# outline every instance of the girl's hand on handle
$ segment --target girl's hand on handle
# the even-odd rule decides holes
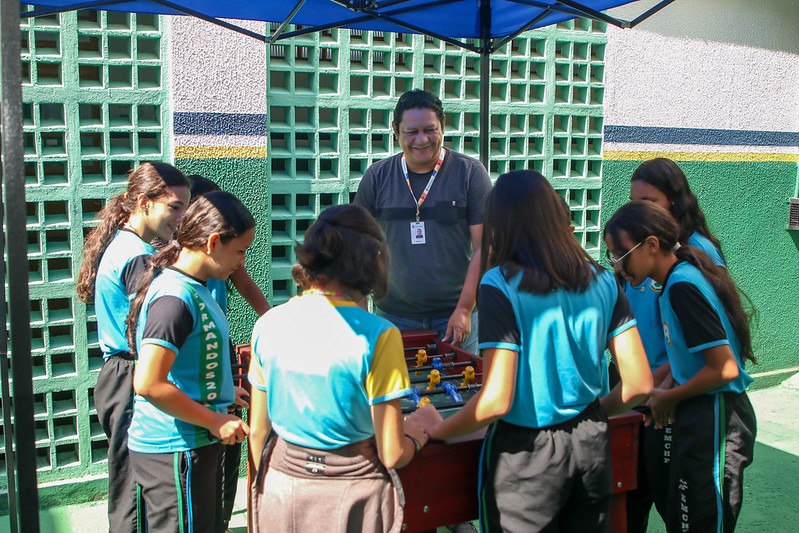
[[[245,388],[238,386],[234,386],[235,394],[235,398],[234,403],[238,406],[244,408],[249,408],[249,402],[250,398],[249,394]]]
[[[425,443],[428,438],[436,439],[435,432],[436,426],[444,420],[442,416],[436,408],[431,403],[418,409],[406,418],[406,428],[411,422],[422,428],[426,434]]]
[[[229,445],[239,443],[243,441],[249,433],[249,426],[242,420],[235,415],[223,414],[217,414],[213,425],[209,430],[213,436],[219,439],[222,444]]]
[[[652,390],[648,404],[650,408],[656,429],[661,429],[668,425],[671,425],[674,421],[677,402],[671,400],[668,396],[668,391],[660,388],[656,388]]]

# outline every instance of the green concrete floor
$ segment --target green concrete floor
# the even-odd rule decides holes
[[[785,533],[797,531],[797,504],[799,498],[799,405],[799,375],[775,387],[749,392],[758,417],[758,432],[754,463],[746,470],[744,484],[744,503],[737,530],[742,532]],[[103,533],[107,531],[105,502],[95,503],[46,509],[41,512],[41,533]],[[244,497],[245,483],[241,481],[231,529],[235,533],[246,533],[245,501]],[[657,514],[653,513],[650,522],[649,533],[664,533],[665,529]],[[9,516],[0,516],[0,533],[9,532]]]

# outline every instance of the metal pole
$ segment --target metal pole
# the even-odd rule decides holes
[[[490,83],[491,63],[490,56],[492,51],[491,28],[492,23],[491,0],[483,0],[479,2],[480,32],[480,141],[479,145],[480,159],[490,174],[489,162],[490,158],[489,150],[490,144],[490,102],[491,90]]]
[[[490,128],[490,97],[491,93],[490,82],[490,75],[491,61],[489,52],[483,50],[480,54],[480,140],[479,145],[480,159],[487,170],[489,167]]]
[[[34,401],[33,397],[29,292],[28,287],[28,273],[23,138],[19,19],[20,3],[16,0],[0,0],[0,80],[2,87],[2,117],[1,140],[0,189],[5,195],[0,194],[0,216],[4,210],[7,236],[6,245],[8,272],[7,277],[11,350],[12,356],[10,361],[13,384],[13,433],[16,457],[16,482],[18,507],[9,511],[17,513],[19,532],[39,533],[39,508],[36,466],[35,433],[33,414]]]

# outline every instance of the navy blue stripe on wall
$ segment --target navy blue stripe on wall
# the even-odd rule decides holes
[[[799,132],[785,132],[771,131],[680,128],[606,125],[604,131],[604,142],[660,144],[727,145],[756,146],[799,146]]]
[[[206,113],[178,112],[173,115],[174,133],[178,135],[243,135],[262,136],[267,134],[266,114],[218,113]]]

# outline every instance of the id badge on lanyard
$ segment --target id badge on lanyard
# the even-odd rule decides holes
[[[409,190],[416,204],[416,219],[410,223],[410,236],[412,245],[422,245],[426,244],[425,222],[420,220],[420,209],[426,198],[432,185],[435,180],[443,162],[446,150],[442,147],[439,158],[436,164],[429,180],[418,201],[413,192],[410,181],[404,154],[401,160],[401,163],[405,179]]]
[[[423,220],[418,222],[410,222],[411,240],[411,244],[416,245],[426,244],[425,224]]]

